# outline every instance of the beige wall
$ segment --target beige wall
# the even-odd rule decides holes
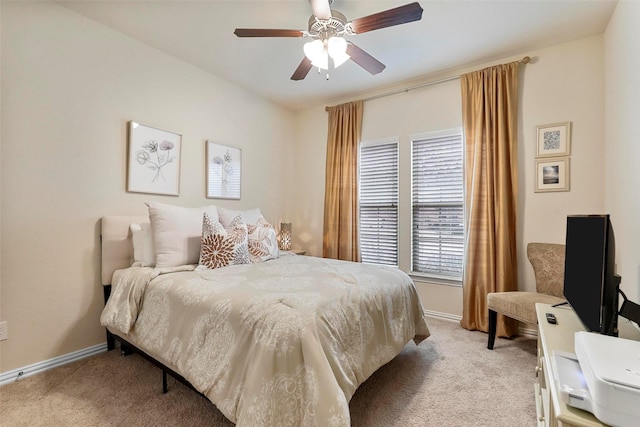
[[[211,204],[241,208],[261,207],[266,217],[276,223],[290,207],[288,189],[293,173],[285,166],[292,163],[295,127],[292,113],[165,54],[52,3],[2,2],[2,75],[1,210],[1,319],[9,322],[9,340],[0,342],[0,373],[104,342],[104,329],[98,324],[103,300],[99,276],[99,217],[109,214],[146,214],[144,200],[192,206]],[[175,197],[126,193],[126,126],[129,119],[182,134],[181,196]],[[242,197],[240,201],[205,200],[204,149],[207,138],[243,149]]]
[[[640,82],[637,75],[640,68],[640,25],[640,1],[619,1],[605,34],[605,107],[606,149],[603,154],[605,159],[605,207],[611,214],[616,239],[617,271],[622,277],[621,287],[627,296],[636,303],[640,303],[640,191],[637,187],[640,183]]]
[[[526,243],[532,241],[563,243],[564,239],[566,215],[577,213],[601,213],[604,208],[604,105],[603,36],[595,36],[488,63],[457,70],[448,75],[434,76],[424,81],[437,80],[500,62],[508,62],[528,55],[535,59],[530,64],[522,67],[520,92],[518,165],[519,169],[518,234],[519,287],[523,290],[534,290],[533,272],[526,258]],[[401,199],[410,200],[410,134],[448,129],[462,126],[459,79],[364,102],[363,141],[399,136],[401,143]],[[322,221],[306,224],[306,218],[322,218],[326,137],[326,113],[322,107],[298,112],[297,124],[300,137],[297,152],[305,155],[297,157],[297,174],[300,178],[296,196],[306,212],[295,219],[297,232],[305,236],[304,246],[313,254],[321,255]],[[571,191],[559,193],[534,193],[536,126],[570,120],[573,124],[573,143],[571,159]],[[462,288],[428,282],[415,278],[426,310],[457,316],[462,314]],[[405,210],[400,213],[400,245],[410,240],[410,212]],[[407,272],[410,267],[410,254],[405,245],[400,255],[400,267]],[[419,80],[406,86],[418,85]]]

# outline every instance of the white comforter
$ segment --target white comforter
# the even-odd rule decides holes
[[[117,271],[114,275],[112,294],[101,316],[101,323],[114,333],[121,336],[179,373],[211,400],[228,419],[241,426],[311,426],[318,425],[347,426],[351,424],[348,403],[358,387],[377,369],[397,355],[407,342],[413,339],[418,343],[430,335],[413,281],[401,270],[305,256],[286,256],[262,263],[233,266],[212,270],[188,266],[165,270],[137,267]]]

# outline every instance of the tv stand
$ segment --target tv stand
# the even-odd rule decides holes
[[[536,370],[538,381],[535,385],[536,408],[539,427],[545,426],[554,427],[594,427],[607,425],[602,423],[589,412],[569,406],[561,400],[556,378],[555,365],[552,361],[553,351],[559,351],[575,353],[574,344],[574,338],[575,332],[584,331],[584,327],[570,306],[554,307],[550,305],[537,303],[536,307],[538,326],[538,358]],[[640,331],[629,322],[620,317],[619,326],[619,336],[624,338],[640,340]],[[556,324],[547,323],[546,313],[552,313],[556,319]]]
[[[640,305],[628,300],[625,294],[620,290],[618,290],[619,294],[623,296],[623,303],[619,311],[619,315],[634,322],[635,323],[640,326]]]

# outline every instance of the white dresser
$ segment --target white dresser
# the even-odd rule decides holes
[[[537,319],[539,327],[538,340],[538,360],[536,369],[538,381],[535,385],[535,393],[538,422],[539,426],[563,427],[572,426],[576,427],[605,426],[590,413],[570,406],[560,400],[560,396],[555,379],[557,375],[554,371],[554,365],[550,362],[554,351],[560,351],[575,353],[574,346],[574,338],[575,332],[586,330],[574,312],[568,305],[553,307],[547,304],[536,304]],[[633,326],[627,319],[619,317],[619,333],[621,337],[640,340],[640,331]],[[546,313],[552,313],[556,316],[557,324],[551,324],[547,322]]]

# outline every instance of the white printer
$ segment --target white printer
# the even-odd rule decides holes
[[[568,405],[591,412],[602,422],[615,426],[623,427],[640,426],[640,341],[636,341],[589,332],[580,331],[575,334],[575,355],[561,352],[554,353],[554,361],[560,387],[561,396]]]

